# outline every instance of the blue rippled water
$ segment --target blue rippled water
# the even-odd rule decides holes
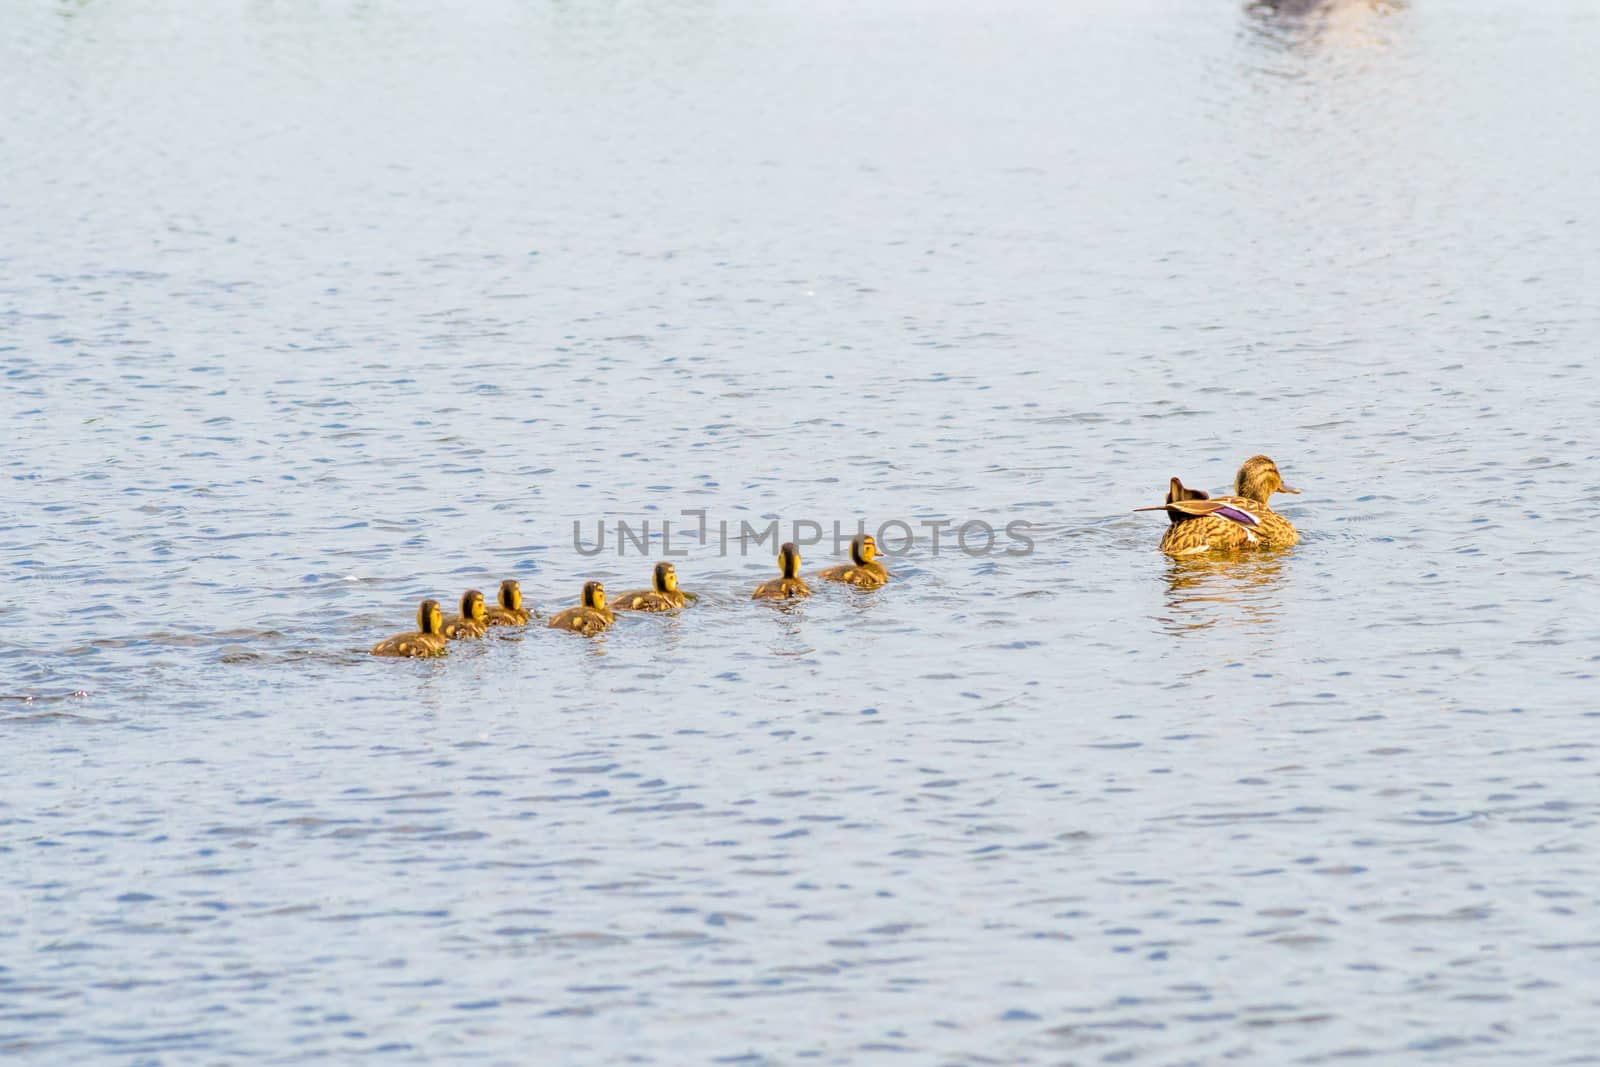
[[[1483,0],[932,4],[664,3],[161,3],[14,4],[0,23],[0,480],[0,900],[0,1052],[23,1063],[1327,1063],[1585,1063],[1600,1042],[1595,535],[1600,145],[1592,130],[1600,15],[1576,0],[1515,9]],[[746,599],[773,570],[772,547],[680,541],[679,576],[702,600],[677,617],[628,618],[595,642],[534,627],[417,663],[372,659],[371,643],[406,626],[418,600],[514,577],[545,613],[574,601],[584,578],[644,586],[653,556],[581,553],[597,523],[696,523],[907,523],[919,532],[878,594],[828,590],[788,611]],[[1175,564],[1155,552],[1168,477],[1217,491],[1251,452],[1270,453],[1303,495],[1281,499],[1303,542],[1270,558]],[[933,550],[922,522],[1030,523],[1031,555]],[[806,551],[808,571],[836,557],[830,539]]]

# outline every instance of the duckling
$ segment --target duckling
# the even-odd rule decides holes
[[[859,535],[851,540],[850,550],[853,563],[825,569],[817,575],[821,579],[849,584],[861,589],[875,589],[884,585],[889,576],[883,565],[876,561],[877,551],[874,538],[870,535]]]
[[[608,628],[615,619],[614,612],[606,607],[606,597],[602,582],[589,580],[583,587],[580,605],[563,610],[550,619],[549,627],[576,632],[584,636],[592,636]]]
[[[503,626],[518,626],[526,624],[531,619],[531,612],[524,608],[519,583],[516,579],[506,579],[501,582],[498,594],[498,605],[487,608],[486,625],[490,627]]]
[[[417,618],[418,631],[398,634],[379,643],[372,650],[372,655],[399,657],[435,657],[447,654],[447,642],[441,633],[443,619],[440,606],[436,600],[426,599],[420,602]]]
[[[1301,490],[1285,485],[1275,462],[1263,454],[1248,458],[1236,474],[1234,495],[1211,498],[1202,491],[1186,488],[1177,477],[1171,479],[1165,505],[1134,509],[1139,511],[1166,510],[1170,524],[1160,543],[1160,550],[1171,555],[1187,555],[1213,551],[1232,551],[1244,549],[1287,547],[1296,543],[1299,535],[1289,520],[1271,510],[1267,503],[1274,492],[1298,494]]]
[[[482,592],[470,588],[462,596],[459,613],[446,618],[441,631],[446,638],[453,640],[468,638],[480,638],[485,635],[487,624],[487,613]]]
[[[653,574],[653,588],[648,590],[633,590],[619,594],[613,604],[616,611],[666,612],[684,607],[687,602],[687,594],[678,588],[674,564],[663,561],[656,563]]]
[[[782,577],[764,583],[756,588],[751,596],[755,599],[783,600],[811,596],[811,590],[799,575],[801,559],[797,546],[791,542],[781,545],[778,560]]]

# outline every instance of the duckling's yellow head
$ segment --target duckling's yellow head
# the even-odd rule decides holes
[[[877,555],[875,540],[871,535],[859,535],[851,541],[851,558],[859,566],[863,566],[872,562]]]
[[[792,542],[787,542],[782,545],[779,552],[779,564],[782,576],[786,579],[793,579],[798,578],[801,564],[801,558],[797,546]]]
[[[659,562],[655,565],[653,583],[655,588],[658,592],[667,593],[677,591],[677,582],[674,565],[668,562]]]
[[[589,581],[584,584],[582,592],[582,602],[583,606],[597,610],[605,609],[606,597],[602,582],[596,581]]]
[[[514,611],[522,609],[522,598],[519,581],[512,579],[506,579],[500,584],[498,596],[499,606],[507,610]]]
[[[1256,455],[1246,460],[1237,474],[1235,485],[1235,495],[1265,504],[1273,492],[1298,494],[1300,490],[1285,485],[1274,461],[1265,455]]]
[[[463,618],[481,622],[487,618],[487,613],[482,592],[474,589],[469,589],[462,596],[460,608],[460,613]]]
[[[433,599],[425,599],[420,603],[417,617],[418,629],[420,633],[436,634],[441,631],[443,623],[442,609],[437,601]]]

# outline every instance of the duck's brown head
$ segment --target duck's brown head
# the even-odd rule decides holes
[[[463,593],[460,605],[460,613],[462,618],[482,622],[488,617],[483,595],[480,590],[470,589]]]
[[[604,588],[602,583],[598,581],[589,581],[584,584],[582,591],[582,606],[597,610],[604,610],[606,605],[606,597]]]
[[[437,634],[442,630],[443,622],[442,610],[438,602],[433,599],[426,599],[420,602],[417,618],[419,632],[427,634]]]
[[[1283,481],[1275,462],[1265,455],[1256,455],[1246,460],[1237,474],[1234,494],[1266,505],[1273,492],[1298,494],[1300,490],[1288,487]]]
[[[857,566],[864,566],[872,562],[877,557],[877,550],[874,536],[862,534],[852,539],[851,546],[851,558]]]
[[[663,593],[675,592],[678,588],[674,564],[663,561],[656,564],[654,569],[653,584],[656,591]]]
[[[500,607],[509,611],[516,611],[522,608],[522,596],[520,590],[520,583],[514,579],[506,579],[499,584],[498,601]]]
[[[781,546],[778,559],[782,577],[786,579],[798,579],[801,563],[801,557],[797,546],[792,542],[786,542]]]

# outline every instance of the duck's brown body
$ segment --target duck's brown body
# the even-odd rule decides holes
[[[1227,496],[1212,499],[1252,515],[1258,520],[1259,525],[1251,526],[1213,514],[1196,516],[1188,515],[1174,521],[1161,539],[1160,550],[1168,554],[1183,555],[1211,551],[1233,551],[1261,548],[1285,547],[1296,544],[1298,533],[1290,522],[1278,514],[1237,496]]]
[[[1287,547],[1297,543],[1298,534],[1292,523],[1269,508],[1268,501],[1273,492],[1299,493],[1284,485],[1275,464],[1268,457],[1257,455],[1246,461],[1236,476],[1234,495],[1211,498],[1201,491],[1185,488],[1178,478],[1172,478],[1165,505],[1135,510],[1166,510],[1171,524],[1159,544],[1162,551],[1170,556]]]

